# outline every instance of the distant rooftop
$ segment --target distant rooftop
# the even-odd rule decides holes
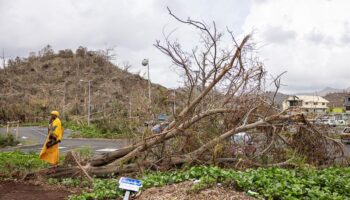
[[[329,103],[329,101],[320,96],[310,95],[293,95],[295,96],[290,96],[286,99],[289,100],[301,100],[305,102],[314,102]]]

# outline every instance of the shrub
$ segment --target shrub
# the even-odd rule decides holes
[[[15,138],[13,135],[14,134],[0,134],[0,148],[2,148],[8,146],[15,146],[19,143]]]

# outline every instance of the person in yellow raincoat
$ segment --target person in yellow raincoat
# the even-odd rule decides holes
[[[40,153],[40,154],[39,158],[53,165],[57,165],[59,161],[59,144],[61,141],[63,134],[63,127],[62,127],[60,119],[58,117],[60,112],[56,111],[52,111],[49,123],[48,131],[48,135],[46,140]]]

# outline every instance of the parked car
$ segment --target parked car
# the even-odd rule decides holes
[[[327,120],[323,120],[323,124],[326,125],[333,127],[336,127],[337,123],[336,125],[336,120],[328,119]]]
[[[346,125],[346,124],[345,120],[336,120],[336,124],[342,126]]]
[[[156,124],[156,125],[152,127],[151,131],[155,134],[158,134],[162,132],[169,124],[169,122],[161,122],[163,123]]]
[[[345,127],[340,136],[340,138],[342,143],[350,143],[350,127],[346,127],[346,129]]]
[[[232,146],[232,156],[235,157],[243,154],[246,156],[250,157],[254,155],[256,151],[256,148],[254,144],[253,143],[253,139],[251,135],[245,132],[241,132],[236,134],[230,138]]]
[[[231,143],[235,144],[246,145],[251,145],[253,141],[252,142],[252,138],[251,135],[245,132],[241,132],[239,133],[238,133],[233,136],[231,136]]]

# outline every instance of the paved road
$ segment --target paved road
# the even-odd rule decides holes
[[[128,144],[127,140],[117,140],[95,139],[77,139],[69,138],[71,131],[66,129],[64,134],[63,139],[59,146],[61,152],[65,152],[76,148],[83,147],[88,147],[92,149],[97,153],[100,153],[112,151],[122,148]],[[19,139],[22,143],[27,144],[37,144],[35,145],[26,145],[22,147],[19,146],[18,148],[25,152],[35,151],[39,153],[45,140],[47,135],[47,128],[39,127],[19,127]],[[4,148],[0,150],[1,151],[13,151],[15,148]],[[0,134],[1,134],[6,132],[6,128],[0,128]],[[344,145],[350,154],[350,144]],[[16,132],[16,130],[12,128],[10,131],[12,132]]]
[[[87,139],[69,138],[71,131],[65,130],[64,136],[62,141],[59,146],[61,152],[64,152],[81,147],[88,147],[92,149],[97,153],[100,153],[112,151],[119,149],[127,145],[127,140],[118,140],[96,139]],[[18,148],[25,152],[35,151],[36,152],[40,152],[42,146],[46,139],[47,135],[47,128],[39,127],[19,127],[19,141],[25,144],[33,144],[31,145],[26,145],[22,147],[18,146]],[[0,150],[1,151],[13,151],[15,148],[4,148]],[[0,134],[6,133],[6,128],[0,128]],[[17,129],[13,128],[10,131],[15,133]]]

